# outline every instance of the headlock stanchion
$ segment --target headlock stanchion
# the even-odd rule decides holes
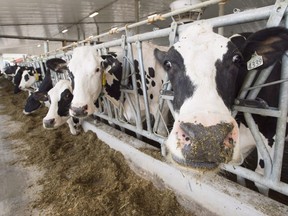
[[[174,112],[172,104],[173,94],[168,78],[163,84],[160,96],[158,111],[154,123],[151,118],[148,97],[145,82],[145,75],[143,59],[142,44],[145,41],[158,38],[166,38],[168,44],[172,45],[177,39],[177,35],[192,24],[179,25],[172,23],[172,27],[135,35],[131,35],[129,29],[148,23],[146,21],[141,22],[117,29],[117,32],[126,31],[120,39],[106,42],[94,45],[102,54],[104,49],[114,50],[112,49],[122,48],[123,62],[123,68],[120,105],[117,107],[106,98],[102,96],[99,102],[101,108],[95,115],[102,119],[106,120],[110,123],[119,126],[122,130],[127,129],[136,133],[138,138],[145,137],[157,142],[162,145],[165,141],[166,137],[160,136],[157,132],[160,122],[164,123],[161,112],[165,103],[169,108],[174,117]],[[273,66],[261,72],[259,77],[255,82],[256,70],[250,70],[246,78],[246,81],[242,87],[242,91],[235,102],[233,113],[243,112],[248,125],[256,141],[258,150],[261,154],[265,161],[265,167],[263,175],[239,166],[234,166],[227,164],[220,165],[222,169],[233,173],[239,176],[253,181],[262,186],[265,195],[268,189],[272,189],[288,196],[288,184],[280,181],[283,156],[287,118],[288,94],[288,59],[287,54],[283,56],[282,63],[282,80],[279,85],[281,85],[279,99],[280,103],[278,108],[272,107],[250,107],[244,102],[255,101],[260,89],[268,85],[265,82],[272,70]],[[273,5],[269,6],[217,17],[205,20],[210,23],[213,27],[224,27],[249,22],[263,20],[268,20],[267,26],[278,26],[286,13],[285,25],[288,29],[287,7],[288,1],[279,0]],[[265,146],[252,116],[253,113],[263,115],[272,116],[277,118],[277,127],[275,141],[275,149],[274,154],[272,159]],[[134,58],[137,54],[139,58],[139,74],[141,78],[144,101],[146,126],[144,127],[142,122],[140,104],[137,90],[136,71],[134,67]],[[133,111],[135,118],[135,123],[130,123],[124,119],[125,111],[123,108],[124,100],[127,100]],[[63,52],[54,56],[51,52],[46,54],[45,59],[55,57],[63,57],[67,60],[71,59],[72,50],[66,53]],[[193,7],[198,8],[214,3],[218,3],[222,1],[207,1]],[[109,35],[109,33],[106,33],[90,38],[91,41]],[[183,11],[177,11],[162,15],[161,17],[165,18]],[[127,86],[130,77],[132,81],[132,86]],[[137,52],[133,52],[133,46],[136,46]],[[193,22],[195,23],[204,21],[202,20]],[[161,153],[165,154],[163,148]],[[166,124],[165,128],[170,128]],[[71,45],[66,48],[71,48]]]

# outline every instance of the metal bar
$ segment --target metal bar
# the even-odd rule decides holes
[[[252,108],[241,106],[237,106],[236,104],[233,108],[233,110],[235,110],[241,112],[245,112],[253,114],[261,115],[266,116],[276,117],[280,117],[281,113],[279,110],[265,109],[256,108]]]
[[[161,144],[163,144],[165,140],[165,139],[153,134],[154,133],[149,132],[145,130],[140,130],[135,126],[124,122],[120,122],[115,119],[110,118],[106,115],[98,113],[94,115],[96,115],[97,116],[113,123],[121,127],[123,127],[136,133],[140,134],[145,137],[155,141]]]
[[[256,142],[257,150],[258,150],[265,161],[264,171],[264,175],[266,179],[271,175],[272,169],[272,160],[270,155],[267,149],[261,136],[257,126],[251,114],[249,113],[245,113],[244,111],[244,114],[245,120]]]
[[[265,179],[265,183],[263,180],[263,176],[259,174],[240,166],[236,166],[228,164],[221,164],[221,169],[223,169],[230,172],[241,176],[252,181],[262,183],[260,184],[264,184],[270,188],[283,194],[288,195],[288,186],[286,183],[280,182],[276,182],[270,179]]]
[[[288,80],[288,79],[283,79],[276,81],[267,83],[265,84],[258,85],[244,89],[246,90],[250,90],[259,89],[260,91],[260,88],[269,86],[277,84],[282,84],[280,83],[287,82]]]
[[[130,61],[130,70],[132,82],[133,90],[133,95],[135,99],[136,104],[132,107],[135,107],[136,111],[135,122],[136,120],[136,126],[138,130],[143,130],[141,116],[140,101],[139,101],[137,85],[135,70],[134,63],[133,50],[132,45],[131,43],[127,43],[128,49],[128,58]]]
[[[267,22],[267,27],[278,26],[280,23],[283,17],[285,12],[288,5],[288,1],[286,0],[276,0],[273,10],[272,9],[271,14]]]
[[[73,40],[73,39],[55,38],[50,38],[38,37],[24,36],[8,35],[0,35],[0,38],[7,38],[14,39],[29,40],[39,40],[48,41],[46,40],[51,41],[59,41],[63,42],[61,41],[73,42],[77,41],[77,39]]]
[[[281,112],[281,114],[277,120],[276,134],[275,141],[274,145],[275,145],[274,159],[273,163],[274,167],[272,174],[272,179],[275,180],[280,180],[282,167],[283,156],[285,141],[286,130],[286,126],[287,122],[286,121],[287,117],[288,105],[288,82],[284,82],[280,85],[279,102],[279,108]],[[287,79],[288,77],[288,58],[287,56],[288,52],[286,52],[286,55],[283,55],[282,60],[282,68],[281,79]],[[285,19],[285,24],[287,28],[288,26],[288,14],[287,12]]]
[[[260,87],[268,86],[264,84],[267,79],[271,73],[272,69],[274,68],[275,64],[273,64],[267,68],[263,70],[262,70],[257,79],[253,85],[254,85],[253,91],[250,91],[248,95],[247,95],[246,99],[255,99],[260,91],[261,89]],[[245,90],[249,90],[247,89],[245,89]],[[249,89],[250,90],[250,87]]]
[[[152,132],[151,124],[150,111],[148,98],[147,93],[146,82],[144,66],[142,50],[142,45],[140,41],[136,42],[137,49],[138,53],[139,68],[141,79],[142,84],[143,100],[144,98],[145,112],[146,118],[147,130],[150,132]]]

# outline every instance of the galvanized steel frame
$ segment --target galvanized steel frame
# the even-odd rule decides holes
[[[284,194],[288,196],[288,184],[284,183],[280,181],[284,146],[288,104],[288,59],[287,54],[283,56],[282,67],[282,80],[280,83],[281,88],[279,98],[280,103],[278,108],[261,109],[241,106],[237,105],[237,99],[234,108],[234,115],[238,112],[243,112],[250,129],[252,132],[257,144],[257,148],[265,158],[265,165],[264,176],[237,165],[222,164],[221,168],[242,177],[261,184],[267,189],[269,188]],[[118,46],[125,47],[124,70],[123,79],[131,75],[133,82],[133,89],[122,89],[121,101],[123,102],[124,97],[129,98],[132,96],[136,98],[135,114],[136,124],[133,125],[124,120],[122,107],[113,108],[113,104],[107,105],[110,101],[106,101],[107,114],[104,112],[94,114],[110,123],[135,132],[140,139],[143,136],[160,143],[162,146],[166,138],[153,133],[158,129],[156,125],[152,130],[148,103],[146,86],[143,84],[143,88],[146,111],[145,115],[147,120],[147,129],[143,129],[140,113],[140,107],[138,98],[136,80],[133,65],[130,63],[133,62],[133,56],[131,44],[136,43],[138,52],[133,55],[138,54],[140,61],[140,72],[142,83],[145,81],[144,67],[142,57],[142,49],[141,45],[142,41],[158,38],[169,37],[171,45],[175,38],[176,28],[178,33],[190,26],[191,24],[176,26],[173,22],[170,28],[134,35],[130,35],[129,29],[140,25],[147,24],[147,22],[141,22],[129,25],[129,28],[121,29],[126,31],[122,38],[93,46],[99,50]],[[285,25],[288,29],[288,19],[287,0],[277,0],[275,5],[259,8],[205,20],[210,23],[213,27],[222,27],[255,21],[264,20],[268,19],[267,26],[271,26],[278,25],[286,13]],[[277,128],[276,132],[274,160],[272,160],[264,144],[257,127],[253,119],[252,114],[259,114],[269,116],[277,117]],[[255,70],[250,72],[239,98],[255,99],[260,88],[264,86],[265,81],[271,70],[269,69],[261,72],[260,79],[256,81],[257,86],[250,87],[256,74]],[[173,109],[172,104],[173,96],[165,93],[170,92],[171,86],[166,85],[165,89],[161,92],[160,107],[166,102],[173,114]],[[92,39],[96,39],[109,35],[105,33]],[[60,53],[49,57],[61,57],[64,53]],[[216,0],[207,2],[213,4],[221,2]],[[204,5],[200,4],[193,8],[199,8]],[[157,122],[162,116],[156,116]],[[195,23],[204,21],[203,20],[193,22]],[[71,51],[64,55],[70,55]]]

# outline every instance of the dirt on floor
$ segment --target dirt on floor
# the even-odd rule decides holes
[[[42,120],[47,111],[47,107],[43,107],[35,113],[26,117],[22,112],[27,96],[27,92],[21,92],[18,94],[13,94],[13,86],[11,82],[0,76],[0,87],[1,98],[0,102],[4,107],[0,112],[0,114],[10,115],[14,121],[19,121],[24,123],[20,131],[13,133],[8,139],[14,140],[21,139],[22,144],[15,147],[16,152],[25,157],[20,161],[15,161],[14,163],[20,163],[26,166],[36,166],[45,173],[37,183],[44,187],[38,198],[32,203],[31,208],[40,209],[40,213],[47,215],[102,215],[150,215],[176,216],[192,215],[177,203],[176,197],[172,191],[155,188],[152,183],[139,177],[130,169],[121,153],[114,150],[98,139],[96,135],[92,132],[82,133],[77,136],[71,135],[69,131],[68,126],[64,125],[56,130],[45,130],[42,126]]]

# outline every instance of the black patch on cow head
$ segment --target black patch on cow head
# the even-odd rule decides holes
[[[31,113],[35,111],[39,108],[40,108],[41,104],[41,102],[34,97],[34,93],[33,93],[27,98],[26,103],[24,109],[24,110],[27,114]]]
[[[21,91],[19,88],[19,85],[21,81],[24,68],[23,67],[19,67],[19,70],[17,71],[13,79],[14,87],[14,94],[15,94]],[[15,70],[17,70],[18,68],[17,66]]]
[[[227,46],[228,50],[227,53],[224,54],[222,59],[217,60],[215,64],[216,70],[216,81],[217,91],[228,108],[231,109],[234,102],[234,98],[235,98],[237,93],[240,86],[237,87],[236,84],[239,68],[243,61],[242,55],[232,42],[228,42]],[[237,89],[234,88],[236,87]]]
[[[24,76],[24,80],[27,82],[28,81],[30,76],[29,77],[29,73]]]
[[[72,116],[72,120],[74,124],[78,124],[80,122],[79,118],[73,117]]]
[[[57,112],[59,116],[69,116],[69,109],[71,104],[72,98],[73,100],[73,95],[69,89],[65,89],[61,94],[60,99],[60,101],[58,101],[58,110]]]
[[[34,74],[33,70],[29,70],[28,73],[28,75],[33,76],[34,76]],[[28,77],[28,79],[29,79],[29,78]],[[26,81],[27,81],[27,80],[26,79]]]
[[[174,91],[174,98],[173,102],[174,110],[178,113],[182,105],[187,98],[192,97],[196,87],[191,80],[186,74],[186,69],[184,64],[184,60],[180,53],[172,46],[168,51],[169,52],[164,52],[157,49],[154,50],[154,54],[156,58],[163,67],[168,74],[169,79],[171,83],[172,87]]]

